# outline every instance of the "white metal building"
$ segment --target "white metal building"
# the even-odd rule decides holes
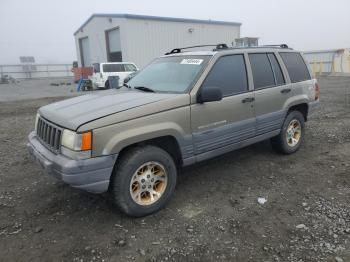
[[[220,21],[189,19],[149,16],[126,14],[93,14],[74,34],[76,43],[77,57],[79,66],[91,66],[91,63],[128,61],[133,62],[140,68],[144,67],[147,64],[153,59],[175,48],[195,45],[214,44],[222,43],[233,44],[235,39],[240,37],[240,29],[241,23]]]

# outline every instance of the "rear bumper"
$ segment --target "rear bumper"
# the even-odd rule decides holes
[[[76,188],[82,189],[94,193],[102,193],[108,190],[110,179],[117,156],[118,155],[112,155],[93,158],[80,160],[73,160],[61,154],[55,154],[42,145],[36,137],[35,132],[29,133],[29,141],[27,145],[28,150],[32,158],[36,160],[48,175],[52,176]]]

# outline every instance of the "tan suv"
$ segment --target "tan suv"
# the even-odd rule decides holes
[[[178,168],[211,158],[236,149],[267,139],[271,139],[273,147],[282,153],[289,154],[298,150],[304,138],[304,124],[319,99],[319,90],[316,80],[312,78],[309,70],[301,54],[283,45],[279,47],[229,48],[222,44],[211,51],[199,51],[187,52],[182,49],[175,49],[154,61],[141,71],[120,89],[97,92],[51,104],[40,108],[37,115],[35,129],[29,136],[28,149],[46,171],[51,175],[75,187],[96,193],[110,191],[116,203],[122,211],[131,216],[142,216],[155,212],[164,206],[175,189]]]

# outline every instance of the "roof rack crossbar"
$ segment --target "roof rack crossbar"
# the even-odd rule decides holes
[[[289,48],[287,44],[279,44],[277,45],[261,45],[261,47],[277,47],[287,49]]]
[[[181,53],[182,50],[195,48],[204,47],[215,47],[215,51],[217,48],[217,50],[226,49],[229,47],[226,44],[222,43],[221,44],[211,45],[200,45],[185,47],[172,49],[170,52],[165,53],[165,55],[173,54],[177,53]]]

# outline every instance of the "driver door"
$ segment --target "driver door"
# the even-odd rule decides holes
[[[200,92],[201,88],[217,87],[221,89],[224,98],[220,101],[191,104],[191,124],[195,155],[211,152],[217,150],[219,151],[225,147],[255,136],[254,92],[249,90],[245,59],[243,54],[234,54],[220,57],[216,62],[202,84],[198,92]]]

